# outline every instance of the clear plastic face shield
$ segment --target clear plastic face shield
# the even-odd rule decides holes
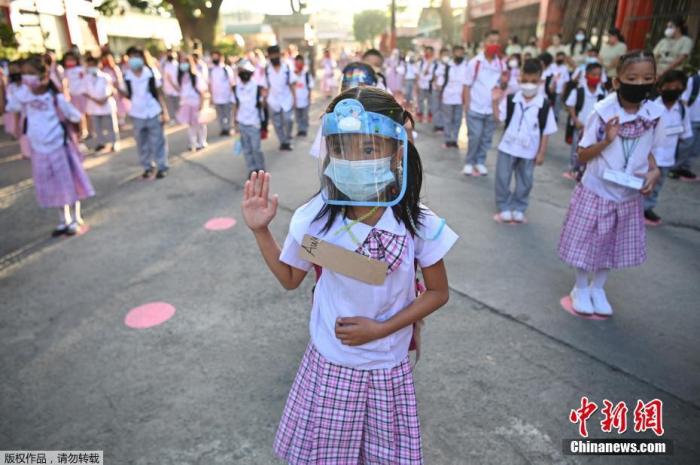
[[[319,158],[319,174],[321,181],[322,198],[327,204],[347,206],[389,207],[397,204],[405,194],[407,179],[407,162],[408,142],[406,130],[402,125],[388,117],[377,113],[367,112],[359,101],[354,99],[346,99],[339,102],[332,113],[326,113],[323,118],[321,152]]]

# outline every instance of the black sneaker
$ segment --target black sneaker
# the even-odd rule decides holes
[[[73,222],[66,227],[65,234],[68,236],[72,236],[76,235],[79,231],[80,230],[80,226],[75,222]]]
[[[99,152],[105,149],[106,146],[103,144],[99,144],[95,147],[94,151],[97,152]]]
[[[157,179],[161,179],[166,177],[168,173],[169,170],[167,169],[163,170],[158,170],[156,176]]]
[[[53,230],[51,234],[52,237],[58,237],[66,233],[67,229],[67,227],[64,223],[64,225],[60,225]]]
[[[292,145],[288,143],[284,144],[283,143],[280,147],[280,150],[287,151],[292,151],[293,149]]]
[[[150,178],[153,174],[154,172],[154,168],[149,168],[145,170],[142,175],[142,178],[146,179]]]
[[[230,130],[223,130],[220,132],[220,136],[230,136]]]
[[[301,131],[297,133],[297,137],[305,137],[307,136],[307,132],[303,131]]]
[[[444,130],[444,128],[439,126],[435,126],[434,128],[434,132],[443,132]]]
[[[644,216],[646,220],[652,223],[658,223],[661,221],[661,217],[659,217],[652,209],[648,209],[644,211]]]
[[[685,168],[683,168],[679,170],[680,179],[681,178],[687,180],[695,180],[697,179],[697,175],[691,171],[692,170]]]

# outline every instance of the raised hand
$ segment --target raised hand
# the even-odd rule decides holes
[[[274,195],[271,200],[268,198],[270,181],[270,174],[261,170],[251,174],[250,179],[246,181],[244,188],[244,196],[241,205],[242,213],[247,226],[254,232],[260,231],[266,229],[276,214],[278,203],[278,196]]]

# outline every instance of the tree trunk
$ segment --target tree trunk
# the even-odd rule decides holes
[[[185,45],[185,49],[189,49],[195,39],[201,41],[202,45],[205,50],[211,50],[216,39],[216,28],[218,20],[220,8],[223,0],[211,0],[212,5],[211,8],[206,8],[203,1],[200,8],[201,14],[199,17],[195,17],[193,13],[196,8],[186,5],[180,0],[166,0],[172,6],[175,16],[178,21],[183,37],[183,41]]]

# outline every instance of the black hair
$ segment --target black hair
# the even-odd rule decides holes
[[[682,35],[686,36],[688,35],[688,31],[687,26],[683,18],[679,16],[674,18],[669,21],[673,24],[680,30]]]
[[[500,34],[499,30],[495,29],[492,29],[488,31],[487,36],[494,35],[500,35]]]
[[[634,63],[645,61],[652,63],[654,70],[656,74],[656,61],[652,53],[646,50],[634,50],[625,54],[620,57],[616,69],[618,77],[621,75],[626,67]]]
[[[384,58],[380,51],[376,49],[372,48],[369,49],[363,53],[362,58],[363,60],[371,56],[374,56],[379,58],[383,60]]]
[[[465,51],[465,48],[461,45],[457,44],[452,47],[453,54],[456,51],[460,50],[461,51]]]
[[[216,54],[220,56],[222,55],[221,51],[217,49],[215,49],[210,52],[210,56]]]
[[[585,68],[585,73],[588,73],[593,71],[596,69],[602,69],[602,65],[601,64],[596,62],[597,63],[588,63]]]
[[[526,60],[525,61],[522,68],[522,74],[541,74],[543,71],[542,62],[538,59],[531,58]]]
[[[665,84],[673,82],[681,82],[684,89],[686,88],[688,79],[687,75],[683,71],[675,69],[671,69],[664,72],[659,78],[656,86],[660,89]]]
[[[561,57],[565,57],[567,53],[560,51],[556,53],[556,57],[558,58]]]
[[[624,37],[621,32],[618,28],[613,27],[608,30],[608,34],[617,37],[619,41],[624,43],[625,42]]]
[[[599,48],[595,47],[592,47],[587,50],[589,52],[594,52],[595,54],[599,54],[600,51]]]
[[[97,63],[99,62],[99,58],[93,55],[89,54],[85,56],[85,60],[86,64],[91,63]]]
[[[144,57],[144,53],[142,49],[133,45],[126,50],[126,55],[131,57],[132,55],[136,55],[142,57]]]
[[[277,45],[272,45],[267,48],[267,53],[268,55],[276,53],[281,53],[281,50],[279,46]]]
[[[430,50],[428,51],[434,52],[434,48],[431,46],[429,45],[424,47],[424,50],[426,51]]]
[[[49,69],[43,60],[43,56],[35,54],[22,61],[22,65],[27,65],[35,69],[38,73],[40,77],[48,76],[49,72]],[[47,87],[50,92],[54,94],[60,93],[58,89],[51,78],[50,80],[49,78]]]
[[[513,44],[517,44],[519,43],[519,39],[517,35],[513,35],[511,38],[511,40]]]
[[[297,54],[294,59],[297,60],[305,61],[304,60],[304,59],[303,55],[299,54]]]
[[[440,49],[440,53],[447,52],[449,52],[449,48],[445,47],[443,47]]]
[[[552,64],[553,59],[552,55],[548,52],[544,52],[539,55],[538,58],[543,64],[546,68],[547,67]]]
[[[71,51],[67,51],[63,56],[61,62],[61,64],[65,66],[65,63],[67,59],[71,58],[75,60],[78,65],[80,64],[80,56]]]
[[[419,227],[422,223],[421,219],[425,213],[420,205],[420,193],[422,185],[422,165],[419,154],[415,146],[409,140],[407,150],[407,156],[408,162],[406,168],[407,181],[405,193],[399,203],[391,207],[396,220],[403,223],[412,236],[417,235],[414,226]],[[397,102],[392,95],[378,88],[365,86],[348,89],[333,99],[326,109],[326,113],[331,113],[339,102],[346,99],[355,99],[361,102],[366,111],[382,114],[403,125],[409,122],[414,126],[413,116]],[[328,232],[340,213],[347,219],[347,208],[338,205],[324,204],[313,221],[319,221],[325,218],[325,223],[321,232]]]

